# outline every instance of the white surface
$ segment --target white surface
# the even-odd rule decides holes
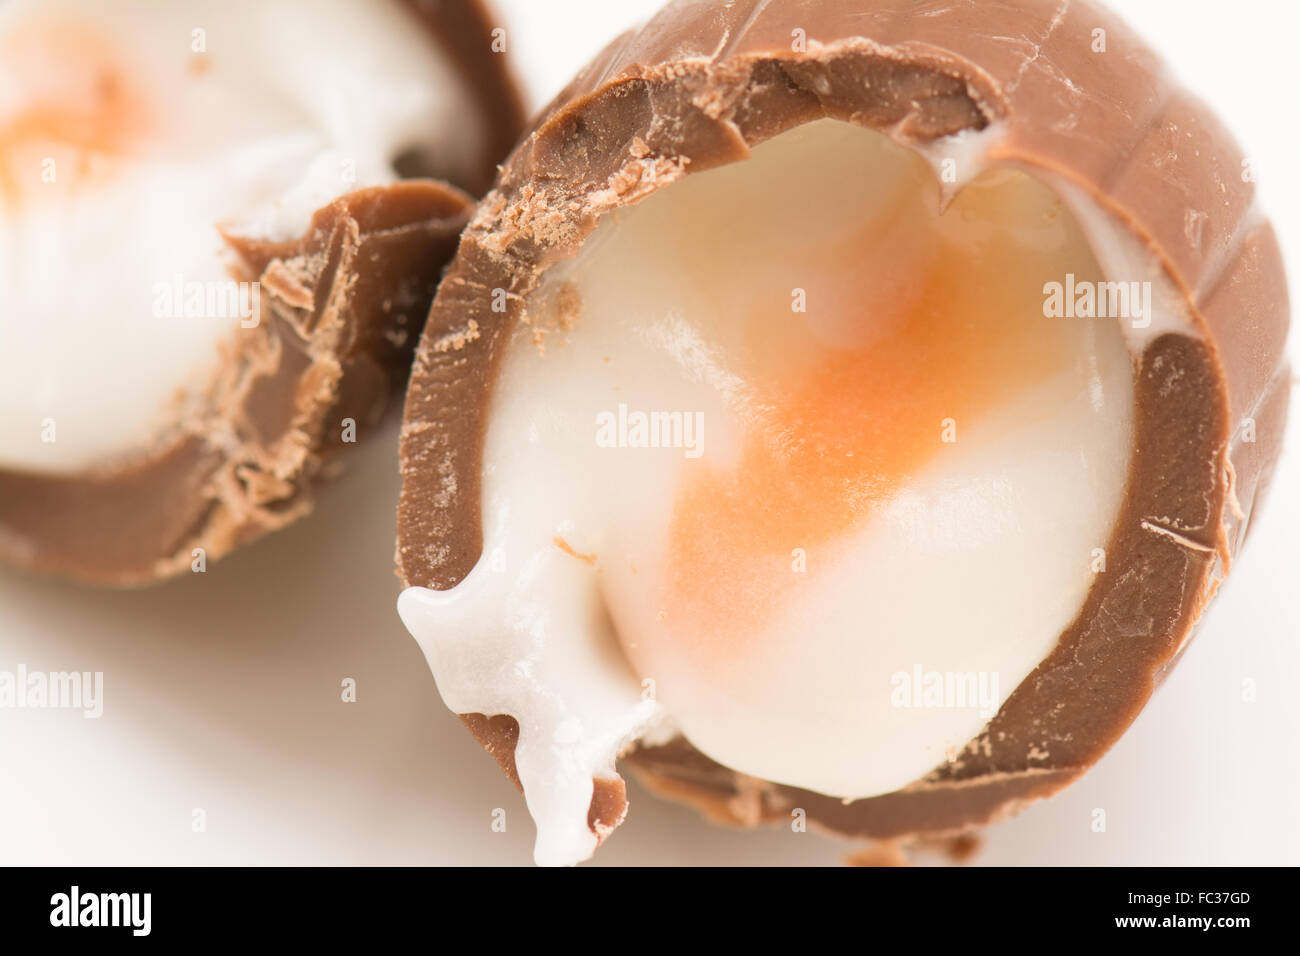
[[[109,593],[51,584],[0,570],[0,669],[104,670],[105,716],[90,721],[71,711],[0,711],[0,863],[527,863],[534,834],[522,800],[440,701],[420,653],[391,609],[398,589],[391,572],[395,437],[391,424],[383,437],[358,450],[315,517],[198,574],[147,592]],[[1300,861],[1300,831],[1289,824],[1300,776],[1293,753],[1300,714],[1300,482],[1300,414],[1292,414],[1291,443],[1245,553],[1184,658],[1123,740],[1083,781],[990,831],[979,862],[1120,864],[1295,863]],[[1224,114],[1257,160],[1266,207],[1277,223],[1296,277],[1297,183],[1290,171],[1296,135],[1278,107],[1287,89],[1297,7],[1268,0],[1237,0],[1226,19],[1220,2],[1130,0],[1124,12]],[[633,812],[593,861],[599,864],[833,863],[847,845],[785,828],[746,833],[711,827],[686,809],[658,801],[632,785]],[[655,3],[500,0],[521,65],[548,96],[615,29]],[[358,703],[339,702],[344,677],[358,680]],[[191,832],[193,809],[207,811],[207,831]],[[1256,702],[1243,702],[1243,681],[1256,682]],[[1106,831],[1094,832],[1095,810],[1105,810]],[[492,829],[497,808],[505,810],[505,832]]]

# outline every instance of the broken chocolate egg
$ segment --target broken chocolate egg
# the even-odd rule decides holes
[[[733,824],[806,818],[844,836],[898,840],[956,835],[1003,817],[1075,780],[1120,737],[1183,649],[1238,552],[1278,454],[1289,390],[1283,350],[1290,313],[1279,251],[1232,138],[1119,19],[1089,3],[1014,2],[906,8],[871,0],[674,2],[640,31],[617,40],[564,91],[512,155],[472,220],[433,306],[406,394],[398,523],[399,613],[426,655],[442,696],[521,788],[538,827],[537,862],[562,865],[586,859],[627,812],[619,760],[659,792]]]
[[[481,7],[473,0],[427,4],[397,0],[163,5],[62,0],[54,3],[12,2],[0,9],[0,391],[0,557],[32,569],[107,584],[140,584],[192,567],[306,513],[330,452],[365,437],[405,375],[438,279],[472,207],[521,127],[520,104]]]

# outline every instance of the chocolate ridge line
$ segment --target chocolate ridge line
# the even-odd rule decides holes
[[[1074,780],[1119,737],[1176,658],[1248,529],[1233,516],[1228,491],[1247,516],[1255,512],[1280,448],[1287,403],[1284,345],[1290,314],[1280,254],[1271,226],[1245,228],[1254,188],[1241,177],[1241,152],[1223,126],[1197,101],[1177,89],[1154,54],[1116,17],[1091,3],[1018,2],[907,10],[880,0],[760,3],[672,4],[642,29],[617,39],[559,95],[504,166],[496,187],[482,202],[435,302],[406,398],[397,561],[405,583],[450,588],[472,568],[481,551],[480,468],[490,394],[508,332],[549,263],[573,255],[604,212],[639,200],[683,175],[745,158],[751,146],[809,120],[828,115],[882,131],[911,146],[997,122],[1002,134],[989,159],[1049,171],[1079,185],[1135,231],[1187,299],[1191,335],[1162,335],[1135,356],[1136,432],[1126,499],[1108,547],[1108,569],[1092,588],[1079,618],[988,726],[957,758],[902,791],[849,803],[774,784],[759,785],[760,819],[780,818],[793,801],[822,825],[841,833],[883,837],[959,831],[997,818]],[[680,741],[624,756],[652,785],[710,810],[757,789]],[[513,780],[517,723],[505,716],[462,715],[465,722]],[[471,328],[475,337],[452,354],[425,347],[431,338]],[[1142,527],[1150,520],[1211,545],[1208,552]],[[1259,408],[1254,444],[1232,443],[1242,417]],[[484,293],[498,287],[508,292],[506,313],[492,313]],[[1109,53],[1090,53],[1094,29],[1105,30]],[[790,49],[794,29],[806,30],[807,52]],[[1190,290],[1210,288],[1199,305]]]

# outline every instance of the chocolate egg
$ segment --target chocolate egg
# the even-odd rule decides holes
[[[789,821],[794,813],[847,837],[889,839],[962,834],[1062,789],[1115,743],[1180,655],[1240,548],[1278,455],[1289,393],[1283,346],[1290,314],[1280,253],[1239,149],[1219,121],[1171,79],[1155,55],[1115,16],[1084,1],[902,6],[877,0],[674,2],[642,29],[613,42],[556,100],[509,159],[471,221],[434,303],[406,396],[398,525],[399,613],[426,653],[443,698],[522,789],[538,826],[537,861],[568,864],[586,858],[627,812],[618,760],[659,792],[733,824]]]
[[[518,97],[478,2],[199,3],[173,6],[69,0],[56,3],[9,3],[0,14],[0,135],[0,299],[0,557],[36,571],[118,586],[145,583],[207,562],[310,511],[313,487],[337,450],[366,436],[404,379],[438,280],[474,204],[523,125]]]

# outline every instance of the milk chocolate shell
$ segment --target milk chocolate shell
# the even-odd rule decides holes
[[[108,585],[140,585],[213,559],[312,510],[313,487],[334,452],[365,435],[405,380],[414,347],[439,279],[474,204],[468,189],[481,194],[522,127],[522,106],[503,57],[492,50],[491,22],[478,0],[445,0],[439,3],[403,2],[397,9],[423,44],[427,33],[446,62],[438,68],[465,91],[462,131],[445,134],[468,143],[454,161],[413,150],[393,164],[405,180],[355,189],[320,207],[301,236],[239,231],[217,221],[194,224],[207,235],[221,228],[234,278],[261,286],[260,321],[226,343],[215,374],[174,411],[148,447],[123,448],[106,459],[78,469],[0,468],[0,558],[32,570]],[[195,84],[228,67],[231,56],[213,32],[211,49],[193,55]],[[118,221],[114,241],[125,246],[169,241],[153,232],[136,238],[132,221]],[[227,11],[194,9],[195,23],[213,25]],[[63,281],[49,292],[88,281],[69,266]],[[323,16],[356,11],[337,4],[318,8]],[[46,28],[51,33],[78,29],[55,20]],[[110,351],[100,361],[125,363],[129,358]],[[379,115],[388,106],[373,102],[366,108]],[[172,370],[152,369],[149,376],[172,374]]]
[[[706,757],[684,737],[631,745],[619,758],[660,794],[695,805],[715,820],[744,825],[789,820],[797,807],[823,828],[854,837],[887,838],[958,833],[1005,817],[1074,781],[1116,742],[1175,663],[1243,543],[1278,456],[1289,398],[1284,354],[1290,308],[1274,230],[1258,212],[1240,149],[1219,121],[1171,79],[1153,52],[1118,19],[1093,3],[1025,0],[932,5],[863,0],[739,0],[733,3],[682,1],[609,46],[555,101],[511,157],[472,220],[436,298],[416,360],[405,409],[397,562],[406,585],[447,591],[465,579],[483,556],[483,448],[506,343],[548,270],[575,256],[602,219],[694,174],[747,160],[753,148],[801,125],[827,118],[874,130],[926,155],[963,134],[989,133],[984,162],[1026,171],[1120,226],[1173,289],[1185,324],[1129,340],[1133,374],[1132,445],[1122,503],[1105,547],[1106,571],[1096,576],[1076,617],[975,738],[911,784],[854,801],[754,778]],[[510,715],[465,713],[462,720],[513,780],[519,723]],[[602,838],[627,812],[621,779],[596,779],[587,825]]]

